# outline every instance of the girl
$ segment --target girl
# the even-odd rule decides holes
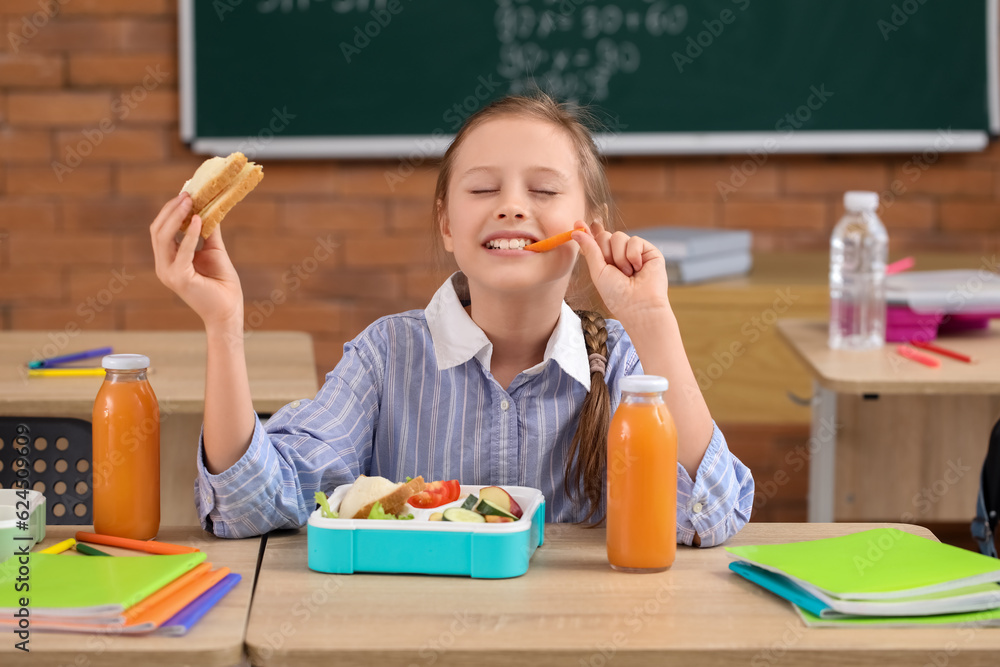
[[[587,128],[566,108],[543,97],[507,97],[470,116],[443,158],[435,195],[435,232],[461,268],[436,293],[425,310],[383,317],[345,346],[342,359],[313,400],[296,401],[279,410],[263,428],[253,411],[243,347],[243,301],[240,283],[217,229],[195,253],[202,222],[196,215],[179,245],[173,240],[192,203],[184,193],[166,204],[151,226],[157,276],[197,312],[206,325],[208,348],[204,430],[199,448],[196,502],[204,527],[221,537],[244,537],[303,525],[314,508],[314,492],[327,492],[364,474],[402,480],[406,475],[476,484],[522,485],[541,489],[546,499],[547,522],[596,521],[605,515],[604,476],[608,424],[620,397],[620,379],[643,372],[667,377],[671,384],[665,400],[678,426],[677,542],[706,546],[719,544],[738,531],[749,519],[754,488],[749,470],[731,454],[706,405],[685,354],[669,301],[663,256],[640,237],[609,231],[612,202],[598,153]],[[571,310],[564,300],[580,254],[595,288],[617,321]],[[545,254],[525,251],[521,245],[576,228],[571,242]]]

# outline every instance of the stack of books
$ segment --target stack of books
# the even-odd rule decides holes
[[[748,274],[752,267],[752,235],[750,231],[703,228],[672,227],[655,227],[639,230],[637,234],[657,247],[665,258],[669,283],[687,284]]]
[[[74,553],[34,553],[10,558],[0,565],[0,628],[18,628],[19,618],[29,618],[31,630],[94,633],[183,635],[240,580],[240,575],[231,573],[228,568],[213,569],[202,551],[178,554],[113,557],[106,554],[90,556]],[[102,553],[88,547],[86,553]]]
[[[733,572],[791,602],[808,626],[825,627],[1000,626],[1000,560],[890,528],[880,528],[840,537],[793,543],[725,548],[735,560],[728,566]]]

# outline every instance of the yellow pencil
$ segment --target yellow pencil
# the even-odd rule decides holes
[[[104,376],[106,371],[102,368],[44,368],[40,369],[28,369],[28,377],[61,377]]]
[[[72,537],[40,551],[39,553],[52,554],[59,554],[75,546],[77,541],[73,538]]]

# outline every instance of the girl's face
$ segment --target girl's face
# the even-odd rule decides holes
[[[440,210],[440,226],[445,249],[454,254],[457,263],[472,283],[501,292],[534,290],[547,285],[565,294],[578,252],[578,245],[572,241],[544,254],[523,250],[524,245],[574,228],[574,223],[586,220],[586,199],[576,151],[570,138],[562,128],[541,120],[516,116],[507,116],[487,121],[469,133],[455,155],[446,200]]]

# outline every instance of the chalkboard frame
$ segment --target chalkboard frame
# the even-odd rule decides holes
[[[942,131],[898,130],[859,131],[735,132],[643,132],[598,133],[595,137],[604,154],[611,156],[697,155],[760,153],[901,153],[933,150],[939,152],[970,152],[986,149],[991,138],[1000,135],[1000,17],[999,0],[984,0],[985,8],[988,129],[953,131],[943,138]],[[197,154],[219,155],[241,150],[258,158],[295,159],[318,159],[335,158],[423,160],[441,156],[454,136],[440,133],[430,134],[289,137],[278,134],[263,141],[254,141],[252,137],[199,136],[196,128],[197,106],[195,79],[197,71],[194,35],[194,0],[179,0],[180,118],[180,137]],[[220,0],[234,5],[255,0]]]

